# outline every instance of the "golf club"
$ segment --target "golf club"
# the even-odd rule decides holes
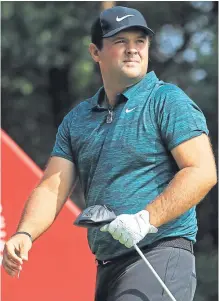
[[[92,227],[100,227],[109,223],[114,220],[116,216],[112,209],[109,207],[105,205],[95,205],[87,208],[78,216],[74,223],[74,225],[87,228]],[[144,255],[136,244],[133,245],[135,249],[146,264],[152,272],[159,282],[172,301],[177,301],[167,287],[154,269]]]
[[[134,244],[134,247],[143,260],[149,268],[160,283],[163,288],[168,295],[172,301],[176,301],[175,297],[172,294],[164,283],[154,269],[144,255],[136,244]]]

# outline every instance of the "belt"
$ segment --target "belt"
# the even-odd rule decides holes
[[[143,246],[141,247],[141,251],[148,251],[153,249],[165,247],[169,247],[180,248],[188,251],[192,253],[193,254],[194,253],[193,249],[193,245],[192,241],[182,237],[168,237],[170,238],[166,238],[156,241],[153,243],[149,245]],[[100,260],[96,259],[96,263],[100,265],[105,265],[109,263],[114,263],[121,259],[128,258],[128,257],[136,255],[136,253],[137,252],[133,251],[129,253],[124,255],[119,255],[119,256],[112,259],[101,261],[103,260]]]

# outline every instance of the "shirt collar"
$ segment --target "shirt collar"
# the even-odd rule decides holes
[[[158,79],[154,71],[150,71],[152,72],[147,73],[139,82],[132,86],[126,89],[123,93],[124,96],[129,99],[141,88],[144,87],[144,89],[149,90],[151,90],[155,84],[158,80]]]
[[[150,90],[155,84],[158,80],[158,79],[154,71],[150,71],[152,72],[147,73],[139,82],[132,86],[126,89],[123,93],[119,94],[118,95],[119,98],[122,94],[124,96],[122,101],[126,101],[132,97],[140,88],[144,86],[147,90]],[[104,86],[102,86],[92,98],[92,110],[106,110],[105,106],[100,106],[100,103],[103,98],[105,94]]]

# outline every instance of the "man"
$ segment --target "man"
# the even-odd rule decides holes
[[[92,59],[99,64],[104,86],[91,98],[81,103],[68,113],[59,127],[52,155],[40,184],[33,192],[26,205],[16,233],[9,240],[5,246],[3,264],[5,270],[13,277],[22,269],[22,261],[26,260],[33,241],[46,231],[60,211],[79,176],[84,193],[87,207],[97,204],[108,204],[118,216],[114,221],[100,229],[88,229],[88,239],[89,245],[98,262],[95,301],[169,300],[159,283],[134,250],[133,245],[137,243],[149,261],[177,300],[189,301],[193,299],[196,286],[195,259],[192,246],[196,239],[197,227],[195,207],[217,182],[215,163],[208,137],[208,130],[203,114],[196,104],[179,88],[174,85],[159,81],[154,72],[147,73],[149,46],[153,31],[148,27],[144,18],[137,10],[119,6],[104,11],[92,27],[92,42],[89,47]]]

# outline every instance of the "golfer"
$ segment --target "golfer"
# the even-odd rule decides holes
[[[196,285],[195,258],[193,252],[197,231],[196,206],[217,182],[215,162],[208,136],[209,133],[204,115],[198,106],[176,85],[159,80],[154,72],[147,73],[150,43],[154,33],[140,12],[131,8],[116,6],[102,12],[92,26],[89,50],[94,62],[98,64],[102,75],[103,85],[94,96],[80,103],[67,114],[59,127],[53,151],[41,182],[31,195],[25,206],[17,231],[5,244],[3,266],[10,276],[15,276],[22,268],[23,260],[27,260],[32,244],[53,222],[60,211],[79,177],[84,193],[87,207],[97,204],[109,205],[116,214],[117,218],[109,224],[99,228],[88,229],[88,240],[91,251],[96,255],[97,269],[96,292],[95,301],[168,301],[169,297],[133,247],[136,243],[160,277],[178,301],[193,301]]]

